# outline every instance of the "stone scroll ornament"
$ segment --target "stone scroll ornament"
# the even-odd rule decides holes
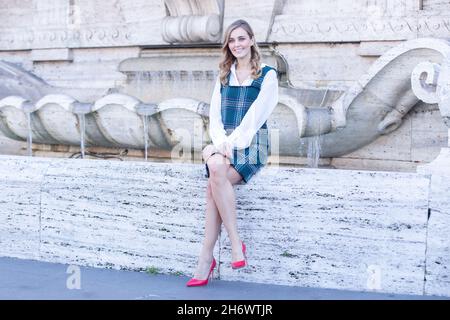
[[[449,70],[450,42],[442,39],[430,38],[420,38],[407,41],[391,49],[374,62],[367,72],[351,87],[335,101],[331,105],[333,113],[332,119],[331,132],[323,137],[323,149],[327,156],[346,154],[369,144],[381,135],[385,135],[397,129],[402,123],[404,117],[421,99],[426,103],[437,103],[444,122],[449,128],[450,105],[449,100]],[[352,141],[351,145],[345,145],[345,141]],[[355,136],[355,132],[360,133]]]
[[[438,104],[440,111],[446,125],[450,129],[450,49],[446,54],[445,58],[441,64],[430,62],[422,62],[416,66],[412,73],[411,82],[413,91],[419,99],[427,103],[434,104]],[[449,135],[449,147],[450,145],[450,133]]]
[[[223,0],[207,0],[203,1],[197,0],[165,0],[165,4],[167,9],[168,15],[162,20],[162,36],[164,40],[169,43],[189,43],[216,42],[220,41],[222,28],[224,3]]]
[[[420,63],[415,67],[412,73],[411,80],[412,89],[418,98],[427,103],[433,103],[438,104],[441,115],[448,130],[448,142],[446,148],[442,148],[437,158],[429,164],[418,167],[417,171],[421,173],[434,173],[450,175],[450,42],[442,40],[439,52],[444,56],[440,64],[428,61]]]

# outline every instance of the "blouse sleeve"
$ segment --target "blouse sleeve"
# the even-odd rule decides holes
[[[214,146],[218,148],[221,144],[227,141],[226,131],[225,131],[221,116],[221,96],[220,89],[221,85],[218,77],[214,90],[210,104],[209,117],[209,133]]]
[[[252,104],[239,125],[228,137],[228,142],[234,147],[238,149],[243,149],[249,147],[256,133],[267,120],[278,103],[278,81],[276,73],[274,70],[270,70],[266,75],[262,83],[261,89],[256,100]]]

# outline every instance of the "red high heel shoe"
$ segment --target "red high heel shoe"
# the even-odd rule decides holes
[[[203,286],[207,285],[210,278],[212,279],[213,277],[213,273],[214,269],[216,266],[216,261],[213,257],[213,260],[210,267],[209,273],[207,278],[203,280],[193,278],[189,280],[186,284],[189,287],[199,286]]]
[[[246,247],[243,241],[242,244],[242,251],[244,256],[244,260],[242,260],[234,262],[231,263],[232,269],[239,269],[245,267],[247,264],[246,259],[247,261],[246,254]]]

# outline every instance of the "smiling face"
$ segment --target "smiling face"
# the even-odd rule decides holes
[[[228,41],[228,47],[230,51],[236,59],[241,59],[245,58],[251,54],[251,48],[253,44],[253,40],[246,31],[242,27],[238,27],[231,32]]]

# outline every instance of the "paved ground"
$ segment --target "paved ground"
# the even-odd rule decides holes
[[[83,267],[79,268],[80,274],[79,283],[74,273],[68,269],[68,265],[0,257],[0,299],[15,300],[26,300],[30,299],[45,300],[55,299],[62,300],[71,299],[94,300],[98,299],[113,300],[119,299],[132,300],[136,299],[147,300],[287,300],[393,300],[442,299],[442,297],[430,297],[403,295],[396,295],[368,292],[357,292],[337,290],[256,284],[250,283],[215,280],[206,287],[194,288],[187,288],[185,284],[188,278],[184,276],[154,275],[141,272],[123,271]],[[76,287],[80,283],[80,289],[69,289],[67,285]]]

